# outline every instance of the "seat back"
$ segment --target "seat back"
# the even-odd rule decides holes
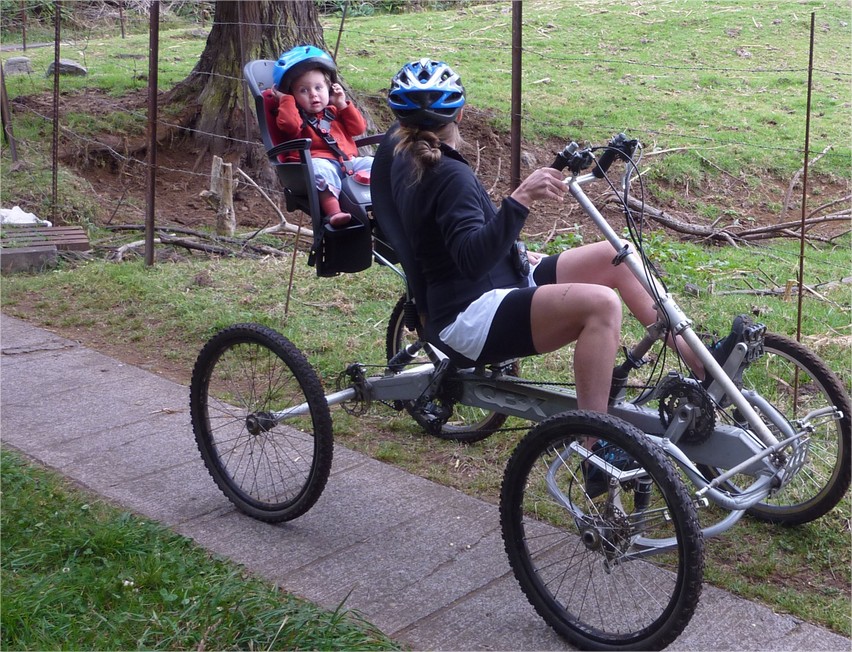
[[[333,228],[327,223],[321,211],[311,155],[309,139],[286,140],[276,123],[278,101],[273,93],[275,61],[270,60],[253,60],[244,65],[244,77],[255,102],[255,109],[260,133],[268,157],[284,190],[287,211],[301,210],[310,216],[314,238],[308,264],[315,266],[318,276],[334,276],[342,272],[357,272],[368,268],[372,262],[372,243],[369,221],[364,206],[352,207],[353,219],[348,226]],[[285,155],[291,152],[297,152],[298,162],[285,161]]]
[[[279,102],[272,91],[274,87],[273,75],[275,62],[271,60],[253,60],[244,65],[244,76],[255,103],[255,111],[262,141],[279,180],[285,191],[288,211],[301,210],[310,215],[320,210],[318,196],[314,206],[313,195],[317,194],[314,187],[312,165],[310,157],[309,143],[299,144],[295,141],[288,142],[278,127],[275,118]],[[285,153],[298,150],[299,162],[285,162]]]
[[[256,113],[261,137],[265,147],[268,151],[285,140],[277,129],[274,118],[270,120],[270,109],[277,108],[277,103],[271,92],[274,87],[273,75],[275,62],[270,60],[255,60],[247,63],[244,67],[244,77],[255,101]],[[274,106],[268,106],[268,98],[270,98]]]
[[[428,319],[428,305],[426,299],[426,285],[404,230],[401,219],[396,209],[391,190],[391,171],[395,141],[394,135],[399,125],[394,125],[385,135],[375,154],[372,170],[372,187],[373,217],[385,240],[392,248],[405,273],[409,296],[413,297],[420,317],[420,327],[419,331],[421,338],[440,351],[460,368],[474,367],[476,363],[448,348],[444,345],[430,326]]]

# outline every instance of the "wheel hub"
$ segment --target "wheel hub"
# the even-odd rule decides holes
[[[585,547],[589,550],[596,551],[600,549],[603,541],[599,531],[595,528],[590,527],[584,530],[581,534],[581,539]]]
[[[262,433],[272,430],[276,426],[276,421],[270,412],[258,412],[249,414],[246,418],[246,426],[250,434],[257,436]]]

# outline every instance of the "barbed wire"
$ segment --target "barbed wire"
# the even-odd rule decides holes
[[[720,66],[704,62],[686,65],[682,62],[647,62],[634,59],[619,59],[545,52],[537,48],[524,46],[524,54],[547,62],[552,66],[582,63],[592,66],[608,65],[628,68],[647,68],[681,73],[687,71],[698,73],[731,73],[747,77],[771,74],[805,74],[806,68],[788,66],[778,67]],[[703,131],[690,132],[681,128],[664,129],[630,128],[637,136],[655,139],[677,139],[705,144],[709,147],[738,147],[759,150],[788,153],[794,149],[763,144],[738,138],[722,137],[713,126],[706,126]],[[158,127],[179,130],[184,133],[225,140],[229,145],[242,146],[258,144],[245,139],[215,134],[158,117]],[[402,44],[411,49],[411,37],[408,33],[397,36],[386,32],[381,33],[349,27],[342,32],[349,39],[381,38],[387,44]],[[145,161],[126,156],[111,148],[108,144],[63,127],[64,134],[79,141],[107,149],[118,160],[146,165]],[[503,56],[508,60],[511,54],[511,45],[507,39],[482,39],[487,40],[496,60]],[[132,65],[115,64],[132,78],[139,78],[138,90],[146,87],[147,67]],[[468,48],[470,36],[455,38],[442,33],[441,49]],[[589,121],[584,115],[583,129],[613,132],[620,131],[624,126]],[[538,129],[546,129],[555,132],[567,126],[561,123],[533,119],[526,116],[525,121]],[[219,22],[219,26],[262,28],[275,27],[265,23],[243,21],[239,22]],[[852,77],[852,73],[824,68],[814,68],[813,73],[841,78]],[[211,72],[190,71],[187,76],[195,74],[219,77],[233,83],[243,84],[242,78]],[[207,174],[157,166],[168,173],[207,178]],[[147,111],[140,110],[127,112],[141,121],[147,121]],[[48,122],[52,121],[52,116],[43,115],[31,107],[26,107],[31,113]],[[158,72],[162,74],[174,74],[174,67],[159,65]],[[845,152],[832,151],[827,154],[828,158],[848,156]],[[79,30],[89,40],[91,30]],[[96,72],[89,77],[96,82],[99,76]],[[246,111],[253,113],[252,101]],[[296,30],[308,27],[296,25]],[[277,189],[268,189],[275,194]],[[37,86],[33,80],[32,89]]]

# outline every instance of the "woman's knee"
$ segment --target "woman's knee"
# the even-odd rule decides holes
[[[603,285],[588,285],[588,291],[590,296],[588,304],[592,310],[592,314],[607,320],[616,321],[620,327],[622,315],[622,303],[619,295],[614,289]]]

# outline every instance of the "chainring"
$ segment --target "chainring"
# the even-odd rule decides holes
[[[659,414],[661,422],[666,428],[670,425],[676,412],[681,406],[690,405],[694,408],[695,417],[682,435],[682,440],[687,443],[698,444],[706,441],[711,435],[716,425],[715,406],[711,398],[699,384],[679,377],[672,377],[664,381],[658,389],[657,393],[659,397]]]

